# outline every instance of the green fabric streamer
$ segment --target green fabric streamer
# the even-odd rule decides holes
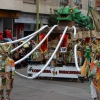
[[[87,46],[86,48],[85,57],[90,63],[91,56],[90,52],[91,52],[89,47]]]

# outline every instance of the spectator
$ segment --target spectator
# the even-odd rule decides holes
[[[24,33],[22,29],[19,34],[19,38],[23,38],[24,37]]]
[[[3,36],[3,32],[0,32],[0,40],[4,40]]]
[[[5,28],[4,32],[3,33],[4,42],[8,42],[12,41],[9,37],[8,33],[9,35],[10,33],[8,29],[9,28]]]
[[[20,57],[19,53],[15,51],[13,54],[13,57],[14,61],[18,61],[20,58]],[[19,63],[15,65],[16,70],[17,69],[21,69],[21,64]]]
[[[36,44],[34,40],[30,40],[29,51],[30,51],[34,48]]]
[[[6,33],[6,31],[9,29],[5,28],[5,30],[3,32],[3,38],[7,38]]]
[[[12,29],[8,29],[7,32],[7,38],[8,38],[12,39],[11,30]]]
[[[26,55],[26,51],[25,48],[21,47],[23,48],[20,48],[19,55],[20,55],[20,59],[24,57]],[[23,68],[27,66],[27,59],[26,59],[22,61],[21,64],[21,68]]]

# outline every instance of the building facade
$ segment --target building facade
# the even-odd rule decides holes
[[[64,3],[69,2],[69,5],[73,7],[76,5],[78,5],[79,9],[83,12],[82,13],[86,15],[87,14],[88,6],[88,0],[60,0],[60,2],[64,2],[66,2]],[[61,3],[61,4],[62,4],[63,3]]]
[[[97,10],[99,13],[100,11],[100,0],[69,0],[69,1],[72,7],[75,3],[77,3],[82,12],[82,13],[86,15],[88,10],[88,6],[90,6]]]
[[[11,28],[13,30],[12,33],[13,36],[18,38],[18,34],[19,34],[21,30],[23,30],[25,34],[25,36],[35,31],[36,25],[36,18],[37,10],[37,6],[36,1],[38,0],[1,0],[0,5],[0,31],[2,31],[6,28]],[[47,19],[49,14],[50,14],[50,9],[58,9],[59,5],[59,0],[39,0],[39,25],[41,21],[44,24],[48,24],[48,23]]]
[[[100,14],[100,0],[96,0],[95,7]]]
[[[23,30],[25,34],[25,36],[30,34],[31,33],[35,31],[36,27],[37,10],[37,5],[36,1],[38,0],[1,0],[0,3],[0,31],[2,31],[7,27],[12,29],[13,30],[12,33],[13,36],[18,38],[18,34],[19,34],[21,30]],[[76,4],[78,4],[79,7],[84,15],[86,15],[88,10],[88,5],[90,5],[99,11],[100,11],[100,0],[39,0],[39,25],[42,21],[43,24],[48,24],[48,23],[47,19],[50,13],[51,8],[52,10],[54,9],[58,9],[62,1],[63,2],[69,2],[69,5],[73,6],[72,7]]]
[[[70,5],[73,6],[77,4],[79,8],[85,16],[87,14],[88,6],[88,0],[69,0]]]
[[[100,0],[89,0],[89,5],[91,6],[99,12],[100,12]]]

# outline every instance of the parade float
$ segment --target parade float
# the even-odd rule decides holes
[[[45,64],[49,61],[48,66],[43,71],[39,76],[40,77],[48,77],[55,78],[53,77],[60,78],[69,78],[82,79],[82,83],[83,81],[83,76],[82,76],[80,71],[77,69],[74,58],[74,45],[83,41],[84,39],[84,44],[79,47],[78,48],[77,55],[78,53],[78,60],[79,68],[83,65],[84,59],[84,55],[85,49],[84,47],[88,44],[90,36],[90,30],[93,30],[93,25],[90,16],[86,16],[81,13],[77,6],[73,7],[73,8],[69,6],[63,7],[65,6],[61,6],[58,10],[58,16],[57,18],[58,22],[58,26],[57,26],[40,46],[40,47],[37,51],[33,53],[33,56],[31,56],[28,66],[27,73],[29,76],[33,76],[39,72],[40,72],[44,65],[45,68]],[[39,33],[39,42],[40,42],[46,37],[46,33],[47,34],[53,29],[49,27]],[[54,55],[53,54],[53,51],[54,53],[56,48],[64,31],[65,35],[62,41],[59,45],[58,49]],[[50,62],[49,59],[52,55],[53,55],[52,60]],[[65,30],[66,26],[68,27],[66,33]]]
[[[25,78],[30,79],[34,79],[38,77],[50,77],[55,78],[53,77],[60,78],[77,78],[75,79],[81,78],[83,83],[83,77],[87,77],[91,81],[93,85],[90,86],[95,86],[98,91],[100,92],[100,17],[94,9],[90,7],[89,11],[87,16],[83,15],[77,6],[73,7],[73,8],[69,6],[63,7],[65,6],[61,6],[58,10],[58,15],[57,19],[58,21],[58,25],[54,25],[53,27],[48,27],[48,25],[45,25],[35,32],[23,38],[13,41],[6,43],[0,43],[0,76],[0,83],[1,87],[0,94],[0,100],[3,100],[3,90],[6,89],[6,91],[7,95],[6,100],[10,100],[9,96],[12,89],[12,87],[8,88],[6,88],[7,84],[5,83],[7,82],[11,84],[10,86],[12,86],[14,76],[14,72],[19,75]],[[13,54],[13,52],[22,47],[26,45],[32,39],[39,34],[39,40],[31,51],[27,53],[24,57],[14,62],[11,55]],[[26,76],[16,71],[15,70],[14,65],[21,63],[24,59],[28,59],[28,63],[27,72],[28,76]],[[11,48],[11,45],[23,41],[21,44],[14,48]],[[11,77],[9,77],[9,72]]]
[[[39,36],[39,40],[36,44],[34,48],[22,58],[14,63],[16,64],[21,63],[23,60],[28,59],[28,65],[27,72],[28,76],[23,75],[20,73],[16,71],[15,70],[16,74],[29,79],[34,79],[37,77],[48,77],[67,78],[74,78],[78,79],[79,78],[83,78],[83,76],[81,74],[81,70],[80,70],[84,62],[85,58],[86,46],[88,46],[90,42],[94,42],[95,40],[95,38],[91,38],[94,37],[99,37],[99,33],[94,30],[93,21],[92,17],[90,15],[86,16],[81,13],[77,6],[73,7],[73,8],[69,6],[63,7],[65,6],[61,6],[58,10],[58,15],[57,19],[58,21],[58,25],[54,25],[53,27],[48,27],[48,25],[45,25],[35,32],[25,37],[14,41],[8,42],[8,44],[15,44],[21,41],[26,40],[19,45],[17,47],[12,49],[10,52],[12,53],[26,44],[37,35]],[[1,45],[5,45],[5,43],[1,43]],[[74,44],[78,44],[78,46],[76,45]],[[96,39],[99,43],[99,41],[98,40]]]

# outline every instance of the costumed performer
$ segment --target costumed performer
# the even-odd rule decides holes
[[[13,87],[13,83],[15,70],[15,65],[14,60],[10,58],[10,50],[9,52],[10,46],[9,45],[11,44],[6,44],[4,45],[0,45],[0,56],[1,54],[0,58],[1,56],[0,65],[0,100],[4,100],[4,94],[4,90],[6,90],[6,99],[5,100],[10,100],[10,93]]]
[[[93,99],[94,100],[100,100],[100,95],[99,97],[100,93],[100,62],[97,60],[92,61],[93,59],[92,55],[91,54],[91,50],[87,45],[86,49],[85,58],[86,58],[81,70],[81,75],[85,77],[87,76],[89,78],[90,86],[90,90],[91,96]]]

